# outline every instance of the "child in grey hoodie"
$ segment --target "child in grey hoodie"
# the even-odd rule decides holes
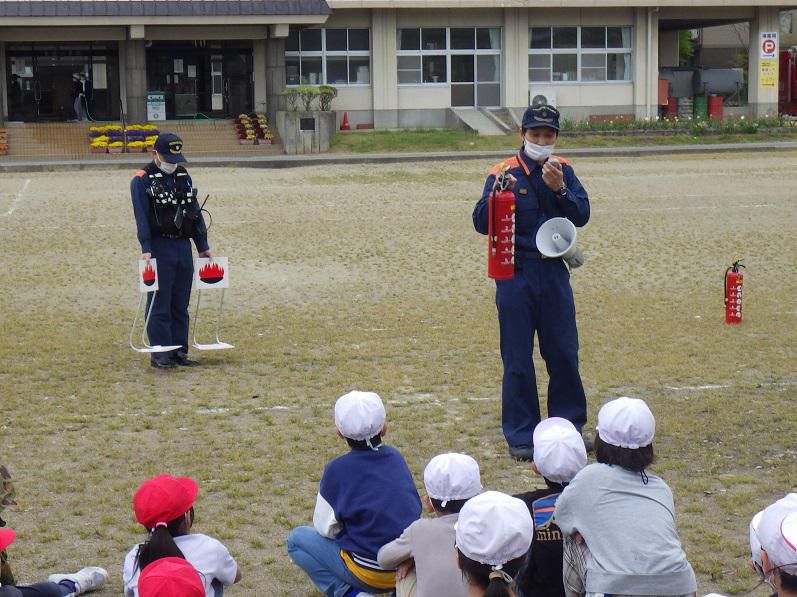
[[[608,403],[599,411],[595,450],[597,462],[582,469],[564,490],[556,503],[555,520],[564,535],[586,545],[584,589],[587,597],[608,594],[613,597],[640,596],[692,596],[696,591],[695,575],[682,548],[675,526],[672,492],[664,481],[645,469],[655,460],[652,443],[655,432],[655,419],[643,400],[622,397]],[[568,575],[567,562],[563,573]]]

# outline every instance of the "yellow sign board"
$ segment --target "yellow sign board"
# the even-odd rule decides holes
[[[759,81],[759,87],[763,89],[772,88],[778,88],[778,61],[769,59],[770,60],[760,60]]]

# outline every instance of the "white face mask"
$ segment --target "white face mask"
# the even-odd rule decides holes
[[[173,174],[176,170],[178,165],[166,162],[165,160],[161,160],[158,166],[161,171],[166,174],[169,175]]]
[[[541,145],[530,142],[526,140],[524,143],[524,151],[529,158],[538,162],[547,159],[551,154],[555,146],[554,144],[548,145]]]

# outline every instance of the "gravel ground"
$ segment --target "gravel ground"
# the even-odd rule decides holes
[[[330,165],[283,170],[195,168],[191,172],[214,217],[209,237],[216,253],[230,258],[231,277],[221,334],[237,349],[199,355],[205,367],[171,372],[154,371],[126,342],[137,300],[136,261],[139,255],[125,171],[11,174],[0,177],[0,249],[5,257],[1,312],[2,461],[15,475],[19,505],[3,515],[20,534],[10,556],[20,581],[36,581],[47,574],[93,564],[109,568],[112,582],[99,595],[120,594],[122,556],[144,535],[133,519],[131,499],[140,481],[159,472],[194,476],[201,485],[195,530],[219,537],[237,558],[245,578],[230,595],[314,595],[312,587],[287,558],[283,541],[290,527],[309,523],[322,465],[345,447],[335,436],[331,413],[335,398],[352,388],[377,390],[388,405],[389,441],[403,452],[420,488],[424,464],[436,453],[453,450],[471,453],[481,464],[485,488],[519,492],[540,484],[527,467],[507,459],[500,431],[500,369],[493,285],[485,276],[485,239],[473,231],[470,214],[492,159],[369,166]],[[794,488],[793,402],[797,385],[797,278],[794,274],[796,152],[769,155],[727,154],[662,158],[578,159],[575,168],[592,197],[593,219],[578,236],[588,264],[571,274],[578,310],[583,378],[590,405],[590,428],[603,401],[623,394],[645,398],[658,418],[656,471],[674,488],[680,534],[704,592],[742,593],[757,581],[746,567],[747,525],[754,512]],[[735,256],[746,257],[744,324],[734,328],[723,324],[722,274]],[[539,369],[540,392],[545,394],[545,372]]]

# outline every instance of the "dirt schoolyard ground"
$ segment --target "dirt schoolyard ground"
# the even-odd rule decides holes
[[[161,472],[195,477],[201,485],[195,530],[219,537],[239,561],[244,579],[229,595],[315,595],[310,583],[288,559],[283,542],[292,526],[309,524],[323,464],[345,449],[335,435],[331,407],[349,389],[377,390],[387,405],[389,431],[386,440],[404,453],[420,489],[424,464],[440,451],[466,451],[480,462],[484,487],[516,493],[541,484],[527,465],[508,460],[500,430],[500,367],[493,285],[486,277],[486,240],[472,229],[471,212],[493,160],[459,160],[453,162],[313,167],[279,170],[195,168],[190,171],[213,216],[209,239],[216,254],[230,257],[230,282],[221,334],[237,348],[199,355],[203,368],[158,372],[126,345],[137,300],[136,264],[139,254],[125,171],[7,174],[0,178],[0,250],[2,259],[0,460],[15,476],[19,505],[3,514],[20,535],[10,557],[21,582],[91,564],[107,567],[112,579],[101,595],[120,594],[123,554],[146,535],[132,517],[132,495],[143,479]],[[592,198],[592,219],[578,237],[588,263],[571,274],[578,310],[582,373],[589,400],[591,430],[601,403],[624,394],[646,399],[657,418],[655,471],[674,488],[679,532],[699,579],[699,592],[741,593],[757,584],[746,566],[748,522],[754,513],[795,487],[794,402],[797,386],[796,217],[797,153],[577,160],[574,167]],[[736,255],[746,257],[744,323],[736,328],[723,324],[723,273]],[[542,396],[548,378],[537,370]]]

